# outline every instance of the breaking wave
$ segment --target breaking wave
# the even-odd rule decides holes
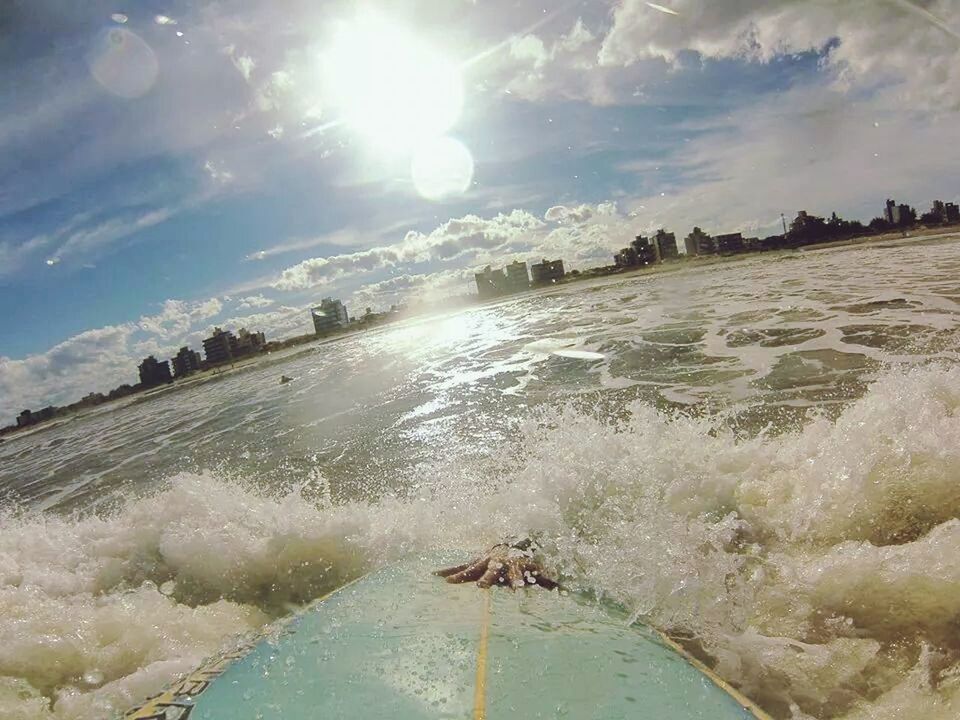
[[[414,489],[365,501],[331,505],[320,477],[282,495],[258,489],[255,479],[238,480],[212,474],[182,474],[164,480],[153,495],[124,499],[110,514],[64,516],[8,511],[0,531],[0,716],[7,718],[106,718],[117,713],[276,617],[374,566],[419,550],[473,550],[506,535],[534,532],[545,540],[548,562],[574,586],[613,598],[641,618],[668,630],[779,718],[955,718],[960,709],[960,369],[926,368],[887,372],[836,418],[813,418],[797,432],[741,438],[717,418],[665,414],[639,402],[620,418],[572,404],[527,421],[515,445],[485,466],[444,465],[425,469]]]

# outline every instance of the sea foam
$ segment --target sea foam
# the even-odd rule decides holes
[[[468,554],[507,535],[534,533],[544,541],[547,565],[574,588],[616,600],[638,617],[669,631],[777,717],[862,719],[899,717],[954,718],[960,710],[960,644],[955,631],[960,599],[960,368],[889,369],[836,418],[814,417],[797,432],[741,438],[719,418],[668,414],[637,402],[616,419],[581,402],[542,412],[524,423],[515,444],[485,464],[450,462],[424,469],[422,480],[402,493],[335,505],[305,484],[281,494],[257,488],[256,478],[227,479],[223,473],[186,473],[158,479],[155,493],[123,499],[111,512],[67,516],[9,511],[0,531],[0,716],[7,718],[102,718],[117,714],[246,634],[367,570],[414,552],[444,550]]]

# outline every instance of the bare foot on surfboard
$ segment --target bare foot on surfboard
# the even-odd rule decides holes
[[[542,567],[534,558],[528,540],[514,545],[499,544],[492,547],[486,555],[459,566],[438,570],[435,574],[445,578],[448,583],[463,583],[475,581],[480,588],[488,588],[494,585],[502,585],[515,589],[531,585],[538,585],[547,589],[558,588],[558,583],[544,575]]]

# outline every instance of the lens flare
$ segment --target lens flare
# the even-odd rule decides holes
[[[145,95],[153,86],[159,74],[159,65],[154,51],[144,40],[130,30],[120,27],[113,27],[99,34],[87,59],[90,72],[99,84],[111,93],[124,98],[136,98]]]
[[[419,146],[413,156],[411,171],[413,183],[418,193],[423,197],[430,200],[439,200],[462,194],[468,189],[472,181],[474,170],[474,160],[469,150],[461,141],[448,137],[440,137],[428,141]]]

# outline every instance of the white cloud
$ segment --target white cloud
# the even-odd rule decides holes
[[[93,252],[142,230],[164,222],[174,215],[176,211],[169,208],[161,208],[141,213],[131,219],[123,218],[112,218],[92,227],[88,227],[70,234],[55,252],[55,257],[61,260],[74,256],[86,256]]]
[[[202,339],[209,335],[214,323],[235,330],[241,327],[265,331],[270,339],[304,333],[310,331],[310,318],[307,308],[281,306],[272,312],[245,314],[239,312],[224,320],[212,321],[225,313],[226,303],[218,297],[200,301],[166,300],[158,314],[142,316],[138,321],[88,330],[65,340],[45,352],[18,359],[0,356],[0,425],[10,422],[19,411],[25,408],[37,409],[48,404],[64,405],[77,400],[90,391],[105,392],[122,383],[138,382],[137,366],[145,356],[152,354],[161,359],[168,359],[185,343],[198,350]],[[272,302],[260,295],[234,300],[236,311],[257,307],[261,308]]]
[[[361,274],[397,265],[402,259],[395,248],[375,248],[370,250],[321,258],[309,259],[283,271],[279,279],[273,283],[273,287],[282,290],[289,291],[305,289],[332,282],[346,276]]]
[[[132,323],[85,331],[55,346],[46,352],[17,360],[0,356],[0,419],[11,421],[20,410],[28,408],[36,410],[43,405],[71,403],[89,390],[104,391],[124,380],[133,382],[136,375],[136,366],[132,365],[127,349],[129,339],[136,328]]]
[[[0,241],[0,278],[13,275],[20,271],[25,264],[33,260],[39,262],[38,255],[54,241],[50,235],[38,235],[22,243],[16,244],[10,241]],[[54,264],[59,261],[56,257],[45,261],[49,264]]]
[[[612,202],[603,202],[595,205],[582,204],[575,206],[554,206],[547,211],[545,218],[554,226],[527,251],[535,257],[562,258],[568,270],[594,265],[611,265],[613,251],[624,246],[639,230],[636,219],[620,212],[616,204]]]
[[[487,220],[472,214],[447,221],[429,233],[408,232],[402,244],[406,254],[417,261],[434,260],[444,261],[457,259],[465,255],[479,252],[508,250],[512,244],[522,242],[543,227],[543,222],[525,210],[515,209],[508,213],[501,213]]]
[[[241,310],[250,309],[255,309],[267,307],[274,304],[274,300],[265,297],[261,294],[240,298],[237,309]]]
[[[668,3],[652,3],[645,0],[617,0],[605,21],[592,14],[592,29],[579,17],[570,31],[557,35],[541,29],[512,38],[507,44],[508,52],[497,56],[487,69],[494,86],[505,88],[512,96],[534,101],[565,99],[584,100],[598,105],[631,104],[648,99],[646,87],[663,91],[665,101],[676,100],[670,69],[681,69],[684,53],[696,53],[704,59],[763,63],[805,52],[827,52],[821,64],[825,77],[839,89],[890,89],[903,104],[935,109],[956,109],[960,104],[960,34],[949,24],[955,13],[954,0],[848,0],[839,3],[826,0],[739,0],[735,2],[706,2],[702,0],[672,0]]]
[[[333,246],[358,247],[368,243],[373,234],[362,233],[351,227],[346,227],[330,233],[310,238],[292,238],[278,244],[261,249],[245,256],[244,260],[263,260],[276,255],[305,250],[320,246]]]
[[[211,160],[207,160],[203,167],[206,172],[214,183],[221,184],[228,184],[234,180],[234,174],[228,170],[224,169],[222,164]]]
[[[157,82],[139,102],[110,105],[110,113],[117,113],[107,132],[96,123],[95,110],[106,110],[101,88],[89,81],[87,63],[65,63],[64,46],[94,39],[85,29],[104,21],[103,12],[72,3],[68,12],[60,2],[37,0],[30,3],[38,18],[48,17],[52,32],[63,41],[53,42],[50,52],[34,53],[22,61],[0,69],[0,103],[5,108],[0,123],[0,216],[79,192],[77,199],[86,203],[93,186],[101,193],[106,180],[117,177],[117,167],[129,169],[148,159],[149,166],[164,165],[154,161],[170,154],[178,158],[199,156],[217,145],[237,168],[259,167],[249,156],[258,156],[260,149],[248,141],[276,125],[276,117],[253,118],[239,130],[231,120],[254,106],[253,87],[242,79],[238,72],[258,81],[261,71],[283,62],[286,44],[277,43],[277,23],[238,21],[250,18],[253,9],[246,3],[194,6],[178,22],[188,26],[192,51],[185,51],[184,40],[168,27],[143,30],[143,34],[169,82]],[[160,204],[178,204],[197,194],[189,172],[173,173],[155,168],[144,171],[157,176],[179,175],[172,185],[152,176],[154,192],[165,194]],[[117,182],[111,204],[115,208],[140,191],[140,179],[125,171],[124,177],[133,177],[129,188]],[[219,50],[229,43],[246,48],[252,38],[253,52],[237,53],[237,63]],[[237,21],[235,27],[225,29],[217,17],[231,13]],[[163,15],[154,22],[174,26],[174,19]],[[261,67],[260,50],[266,48],[266,67]]]
[[[895,105],[881,98],[851,106],[841,91],[811,85],[799,88],[695,127],[697,137],[667,158],[657,161],[660,174],[673,180],[659,183],[657,193],[620,202],[636,222],[638,233],[666,225],[684,236],[694,224],[710,232],[743,231],[761,234],[779,232],[781,211],[790,219],[800,209],[826,215],[835,210],[848,217],[868,220],[881,214],[883,199],[893,196],[926,209],[934,198],[955,201],[959,188],[944,180],[950,176],[943,170],[960,162],[955,125],[926,115],[900,112]]]
[[[349,301],[359,316],[363,308],[384,309],[394,304],[412,299],[427,300],[439,300],[445,297],[467,293],[473,290],[473,270],[469,268],[458,268],[432,273],[398,275],[379,282],[367,284],[352,294]]]
[[[277,289],[289,291],[306,289],[347,277],[424,262],[448,262],[467,256],[476,256],[493,251],[509,252],[512,244],[521,241],[543,226],[541,221],[526,211],[515,210],[486,219],[471,215],[448,221],[428,234],[412,231],[396,244],[356,252],[306,260],[284,271],[273,285]]]
[[[583,223],[598,215],[615,215],[617,211],[616,204],[607,202],[598,205],[582,204],[571,207],[560,205],[549,208],[544,215],[544,219],[549,222],[570,223]]]
[[[52,266],[71,259],[76,266],[87,262],[102,253],[114,244],[140,231],[166,221],[178,211],[173,208],[159,208],[131,215],[129,211],[104,220],[91,210],[79,213],[52,231],[32,237],[21,243],[15,243],[10,240],[0,241],[0,277],[14,275],[30,263]]]
[[[268,340],[289,337],[313,332],[313,326],[308,306],[299,307],[282,306],[272,311],[240,315],[229,318],[220,323],[223,328],[235,331],[242,327],[252,331],[263,331],[267,336]]]
[[[273,286],[283,291],[300,291],[320,285],[334,286],[338,281],[359,280],[361,276],[387,270],[394,274],[390,277],[363,285],[353,290],[353,304],[382,307],[409,297],[437,297],[469,291],[474,269],[487,264],[501,265],[515,259],[529,261],[545,257],[562,257],[570,269],[592,264],[609,264],[613,252],[631,238],[637,220],[620,213],[613,202],[554,207],[545,214],[546,222],[521,209],[487,219],[471,215],[448,221],[429,233],[410,232],[397,244],[364,251],[308,260],[286,270]],[[435,272],[410,272],[420,263],[430,263]]]
[[[284,102],[289,100],[289,94],[296,84],[290,72],[283,70],[276,70],[269,77],[258,89],[255,96],[256,103],[261,111],[281,110]]]
[[[138,322],[138,327],[145,332],[151,333],[164,340],[168,340],[182,336],[192,330],[197,323],[215,317],[223,311],[223,304],[218,298],[212,298],[204,301],[191,303],[179,300],[166,300],[160,313],[148,316],[142,316]]]
[[[510,53],[513,57],[522,62],[528,62],[532,64],[534,69],[539,69],[553,58],[553,53],[547,49],[542,39],[535,35],[529,34],[512,39],[510,46]]]
[[[599,42],[596,35],[588,29],[581,18],[577,18],[570,30],[552,39],[546,39],[534,33],[529,33],[512,38],[509,44],[509,54],[499,61],[500,68],[490,68],[493,74],[505,73],[506,78],[503,82],[504,88],[509,94],[531,101],[537,101],[557,96],[570,99],[585,99],[604,105],[611,100],[605,82],[596,76],[606,74],[603,69],[597,67],[597,53]]]
[[[474,270],[487,264],[500,266],[514,260],[530,262],[544,257],[564,259],[567,269],[612,263],[612,254],[632,238],[637,220],[620,212],[614,202],[604,202],[596,204],[581,204],[573,206],[554,206],[545,213],[546,224],[527,214],[525,220],[526,229],[521,233],[500,235],[495,242],[482,246],[478,251],[459,256],[461,263],[469,256],[470,265],[442,269],[429,273],[402,273],[364,286],[352,293],[351,302],[360,307],[371,306],[381,308],[403,300],[418,299],[433,300],[474,291]],[[468,222],[450,221],[425,237],[436,243],[439,237],[454,231],[454,235],[467,227],[474,227],[478,218],[469,218]]]
[[[562,35],[555,46],[555,53],[559,52],[574,53],[590,45],[597,38],[584,24],[582,18],[578,18],[569,32],[564,35]]]
[[[836,40],[824,63],[841,88],[855,84],[871,88],[886,82],[903,84],[896,90],[916,102],[956,107],[960,97],[960,46],[954,33],[938,18],[951,17],[954,9],[950,0],[933,0],[922,7],[910,2],[881,2],[877,0],[846,0],[842,3],[804,0],[743,0],[735,3],[676,0],[669,4],[676,16],[657,11],[643,0],[622,0],[615,9],[612,27],[604,39],[598,57],[602,66],[627,66],[645,59],[661,59],[676,64],[682,51],[694,51],[706,58],[768,62],[778,56],[826,49]]]
[[[243,76],[245,80],[249,80],[252,72],[256,65],[255,61],[250,56],[242,55],[232,57],[234,64]]]

